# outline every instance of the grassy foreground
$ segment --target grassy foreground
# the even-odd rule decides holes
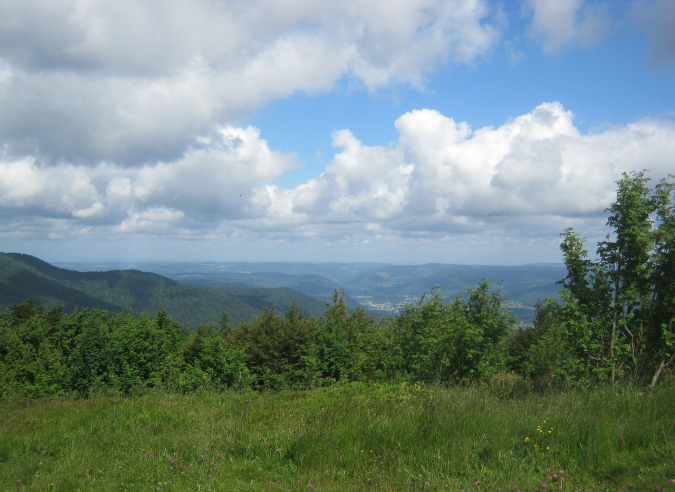
[[[484,389],[351,385],[343,387],[300,392],[256,393],[153,394],[127,398],[104,396],[78,400],[59,399],[0,402],[0,490],[110,490],[241,491],[355,490],[394,491],[419,490],[437,491],[578,490],[675,490],[675,389],[672,385],[654,391],[608,388],[508,398]]]

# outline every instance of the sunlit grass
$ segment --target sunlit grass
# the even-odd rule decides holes
[[[193,395],[155,394],[129,398],[102,396],[79,400],[12,401],[0,403],[0,490],[235,490],[431,490],[544,490],[606,490],[675,490],[669,480],[675,478],[675,390],[671,387],[655,391],[603,389],[562,392],[508,399],[482,388],[432,388],[361,385],[300,392],[260,393],[206,393]]]

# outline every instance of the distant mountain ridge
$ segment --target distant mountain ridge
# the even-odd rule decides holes
[[[506,297],[510,309],[525,322],[532,322],[536,302],[541,299],[559,296],[559,287],[556,283],[567,275],[564,264],[530,264],[514,266],[484,265],[466,265],[433,263],[418,265],[399,265],[380,263],[266,263],[226,262],[174,263],[148,262],[123,264],[127,266],[155,272],[178,281],[211,286],[288,287],[328,300],[336,289],[345,289],[351,308],[359,304],[372,312],[380,314],[389,314],[429,292],[438,285],[447,299],[453,299],[458,295],[464,294],[466,289],[474,287],[484,278],[489,278],[496,287],[503,281],[502,294]],[[73,269],[89,269],[109,267],[117,264],[106,263],[90,264],[66,264]]]
[[[162,307],[170,316],[183,324],[198,326],[219,320],[223,312],[227,312],[232,322],[246,321],[261,313],[264,306],[271,308],[275,304],[280,311],[286,311],[295,298],[300,308],[319,317],[325,309],[325,303],[318,298],[290,289],[266,289],[242,287],[232,290],[218,290],[205,286],[183,283],[156,274],[134,270],[119,270],[80,272],[57,267],[32,256],[18,253],[0,253],[0,310],[34,297],[39,304],[47,306],[64,305],[66,311],[97,307],[113,312],[131,311],[137,314],[145,312],[152,316]]]

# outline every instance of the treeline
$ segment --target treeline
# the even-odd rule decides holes
[[[481,380],[509,369],[506,340],[516,321],[501,308],[504,298],[485,281],[469,291],[467,301],[459,298],[449,304],[444,303],[439,292],[408,307],[397,317],[379,321],[362,309],[348,310],[343,292],[337,292],[324,315],[317,319],[305,314],[294,305],[282,315],[270,308],[251,321],[232,326],[225,314],[219,323],[201,326],[189,335],[161,309],[154,318],[129,314],[110,314],[104,310],[94,309],[64,314],[62,307],[45,310],[31,299],[6,310],[0,318],[0,393],[4,396],[39,396],[80,393],[109,389],[125,392],[154,387],[183,392],[205,389],[245,388],[262,389],[305,388],[355,381],[403,381],[433,383]]]
[[[561,246],[568,274],[561,282],[561,302],[549,298],[537,304],[533,327],[522,327],[503,307],[506,299],[487,280],[448,303],[437,289],[389,319],[376,319],[363,309],[348,310],[343,292],[336,292],[325,313],[317,319],[303,313],[295,303],[283,315],[269,308],[251,321],[232,325],[225,313],[220,320],[187,333],[161,309],[155,317],[108,313],[98,308],[65,314],[63,308],[44,309],[31,300],[10,307],[0,317],[0,393],[3,397],[81,394],[108,389],[124,392],[156,387],[183,393],[203,389],[250,388],[255,390],[316,387],[356,381],[462,384],[488,382],[524,389],[624,382],[655,385],[664,374],[670,374],[675,358],[675,231],[674,184],[664,179],[652,190],[644,173],[633,173],[620,179],[616,202],[608,209],[611,234],[598,245],[597,259],[590,260],[583,241],[571,228],[564,232]]]

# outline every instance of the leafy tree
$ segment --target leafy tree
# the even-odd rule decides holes
[[[612,383],[622,378],[643,379],[653,370],[652,385],[656,384],[661,372],[675,361],[675,336],[673,332],[673,319],[675,315],[675,260],[673,252],[675,237],[675,214],[673,204],[674,183],[665,178],[653,190],[647,186],[649,181],[644,172],[624,173],[618,184],[616,201],[607,209],[610,213],[607,224],[613,230],[607,239],[598,244],[598,261],[589,260],[582,241],[571,228],[564,232],[561,246],[568,270],[561,292],[563,302],[559,314],[566,327],[565,337],[576,358],[577,367],[599,379],[606,379]]]
[[[504,371],[506,367],[506,346],[504,342],[506,337],[512,330],[515,320],[510,314],[502,309],[505,300],[501,293],[501,287],[494,291],[489,279],[483,279],[476,288],[467,290],[468,299],[464,308],[467,323],[465,329],[457,331],[454,343],[455,348],[452,360],[455,367],[455,374],[458,379],[481,379],[492,374]]]
[[[550,298],[542,301],[538,301],[535,307],[535,314],[532,327],[522,327],[513,332],[509,338],[507,345],[508,365],[511,370],[526,378],[532,386],[549,387],[553,384],[563,384],[570,379],[570,354],[565,336],[564,326],[559,317],[560,305],[555,299]]]
[[[632,358],[634,372],[637,372],[637,357],[638,331],[645,323],[650,294],[650,259],[654,246],[651,215],[655,210],[650,189],[647,185],[649,179],[644,176],[644,172],[624,174],[622,179],[618,181],[617,201],[607,210],[611,212],[607,224],[613,228],[613,237],[609,236],[607,240],[599,244],[598,251],[600,262],[611,280],[613,289],[613,300],[611,312],[611,329],[609,335],[608,359],[611,365],[610,382],[614,383],[616,379],[617,365],[622,366]]]
[[[316,363],[314,345],[316,323],[314,319],[307,316],[293,303],[290,310],[282,316],[277,315],[274,308],[264,310],[263,314],[250,322],[240,324],[238,328],[227,332],[227,340],[235,347],[240,347],[246,349],[246,364],[256,387],[266,389],[300,388],[309,386],[316,377]]]
[[[654,253],[651,259],[651,282],[653,286],[650,322],[647,330],[646,345],[640,371],[644,373],[651,359],[654,372],[650,385],[655,386],[663,370],[675,362],[675,328],[673,324],[675,317],[675,184],[664,179],[655,188],[654,199],[658,228],[655,232],[654,243]]]
[[[452,351],[452,331],[450,309],[443,301],[440,288],[435,288],[429,297],[424,296],[413,304],[406,306],[392,322],[390,333],[393,342],[389,346],[397,351],[396,357],[392,358],[393,365],[388,372],[403,380],[439,383],[448,379],[450,351]]]
[[[63,391],[63,377],[66,365],[61,353],[55,344],[52,336],[55,330],[57,312],[50,311],[46,317],[43,307],[35,305],[35,301],[31,298],[8,309],[0,319],[0,370],[1,394],[34,397],[45,396]]]
[[[109,337],[109,375],[111,384],[116,388],[126,392],[136,388],[152,387],[158,378],[160,370],[160,365],[164,358],[161,352],[160,333],[153,322],[145,315],[136,318],[132,313],[123,313],[110,318],[111,330]]]
[[[588,376],[605,380],[608,365],[606,325],[611,308],[611,286],[606,272],[599,263],[589,260],[587,251],[584,247],[584,241],[571,228],[562,233],[563,240],[561,245],[568,274],[561,282],[561,296],[563,303],[558,312],[560,318],[566,326],[565,335],[573,362],[568,375],[576,380]]]
[[[248,370],[245,365],[245,350],[241,347],[234,347],[223,338],[222,326],[209,324],[198,328],[179,348],[177,352],[169,353],[162,368],[162,379],[169,388],[181,391],[193,391],[199,388],[221,389],[246,387],[250,383]]]
[[[407,306],[393,322],[391,331],[392,345],[399,347],[398,357],[392,358],[396,363],[392,368],[394,373],[405,379],[433,383],[479,380],[506,369],[506,346],[504,340],[514,324],[514,319],[501,308],[504,302],[500,289],[494,291],[488,279],[484,279],[476,288],[467,290],[468,298],[465,303],[460,295],[449,305],[444,303],[439,289],[435,289],[429,299],[423,298],[414,305]]]
[[[316,353],[321,379],[321,384],[328,384],[346,380],[351,364],[351,355],[347,332],[347,326],[349,319],[349,313],[346,303],[345,292],[336,290],[332,299],[332,304],[328,304],[326,311],[318,321],[316,335]]]
[[[110,337],[110,317],[106,311],[96,309],[76,312],[64,319],[62,323],[62,333],[67,334],[63,338],[68,365],[67,378],[70,389],[81,393],[85,393],[93,389],[100,389],[106,387],[110,384],[110,369],[111,355],[109,347]]]
[[[382,364],[382,359],[385,348],[384,330],[361,306],[352,312],[348,310],[344,291],[336,291],[332,299],[332,304],[328,304],[325,312],[317,322],[315,343],[316,347],[316,355],[320,377],[320,384],[329,384],[337,382],[358,381],[364,381],[384,378],[384,370]]]

